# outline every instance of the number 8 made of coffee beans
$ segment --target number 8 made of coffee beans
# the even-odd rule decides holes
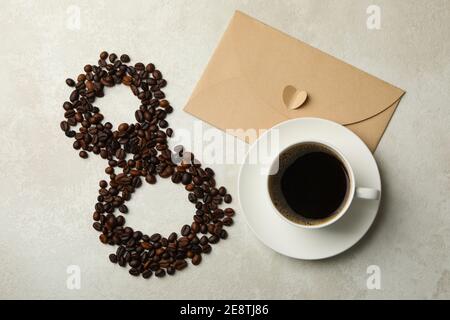
[[[103,244],[117,246],[117,250],[109,255],[110,261],[123,267],[128,267],[130,275],[146,277],[172,275],[188,266],[188,260],[194,265],[201,264],[203,254],[211,253],[212,245],[229,236],[224,227],[232,225],[235,212],[232,208],[220,208],[231,202],[232,198],[225,187],[216,187],[215,172],[210,168],[204,168],[194,155],[179,145],[170,150],[167,143],[173,133],[166,119],[173,109],[162,90],[167,84],[160,71],[151,63],[145,65],[139,62],[131,66],[129,56],[124,54],[119,57],[113,53],[102,52],[97,65],[84,65],[84,71],[75,79],[67,79],[66,84],[73,89],[68,100],[63,105],[65,119],[59,124],[66,136],[74,139],[73,147],[83,159],[87,158],[89,153],[97,155],[109,162],[104,172],[109,176],[109,180],[99,180],[99,192],[93,215],[93,228],[100,233],[99,239]],[[127,226],[125,216],[128,212],[127,203],[137,188],[141,187],[143,180],[149,184],[155,184],[158,178],[170,179],[175,184],[183,186],[187,193],[188,200],[195,207],[192,223],[182,226],[179,233],[173,232],[166,237],[158,233],[149,235]],[[113,87],[121,84],[128,86],[133,94],[139,99],[140,106],[135,112],[136,123],[122,123],[116,128],[109,122],[103,122],[104,118],[99,108],[93,105],[96,99],[104,96],[104,87]]]

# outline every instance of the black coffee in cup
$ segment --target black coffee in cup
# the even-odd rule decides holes
[[[345,204],[350,184],[346,167],[338,154],[327,146],[317,143],[308,142],[295,145],[283,151],[278,158],[278,170],[269,176],[268,187],[271,199],[277,210],[288,219],[296,223],[307,224],[319,224],[336,215]]]

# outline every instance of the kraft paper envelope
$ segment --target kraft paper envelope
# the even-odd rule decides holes
[[[374,151],[382,135],[402,96],[404,91],[385,82],[256,20],[240,12],[236,12],[231,21],[184,110],[189,113],[223,130],[232,129],[267,129],[284,120],[301,117],[317,117],[331,120],[346,126],[353,131]],[[288,108],[285,104],[296,97],[294,88],[306,91],[309,95],[304,105],[294,110]]]

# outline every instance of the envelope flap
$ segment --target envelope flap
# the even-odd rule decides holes
[[[343,124],[355,123],[374,116],[385,110],[401,97],[404,91],[389,84],[319,50],[308,45],[240,12],[236,12],[225,35],[228,41],[222,41],[223,45],[233,46],[224,50],[219,50],[215,52],[227,52],[229,56],[221,61],[228,61],[235,65],[233,70],[228,71],[235,77],[242,77],[247,85],[247,94],[256,96],[276,112],[282,114],[288,118],[294,118],[311,116],[324,118]],[[288,109],[283,102],[282,96],[284,88],[289,85],[308,92],[308,102],[302,107],[295,110]]]

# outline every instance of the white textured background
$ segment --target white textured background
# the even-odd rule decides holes
[[[42,1],[2,0],[0,4],[0,102],[0,169],[0,298],[197,298],[450,298],[450,104],[450,1],[229,1]],[[375,155],[381,170],[384,192],[381,212],[370,232],[360,243],[344,254],[328,260],[312,262],[298,261],[284,257],[266,248],[252,234],[239,214],[228,240],[217,245],[198,268],[191,267],[171,278],[145,280],[131,277],[125,270],[111,264],[107,257],[112,249],[99,243],[91,219],[99,179],[104,177],[105,161],[94,156],[83,162],[58,126],[63,116],[62,104],[70,92],[63,82],[67,76],[76,77],[86,62],[96,63],[100,50],[129,53],[134,61],[155,62],[170,83],[165,93],[177,110],[168,119],[173,128],[193,129],[193,118],[181,111],[235,9],[239,9],[277,28],[402,88],[407,91]],[[192,209],[185,199],[185,192],[167,182],[155,186],[143,185],[130,203],[129,223],[146,231],[168,233],[191,219]],[[122,87],[111,90],[98,104],[110,122],[132,121],[137,100]],[[219,183],[226,185],[235,196],[238,165],[215,165]],[[70,290],[66,288],[67,265],[81,266],[81,290]],[[381,267],[381,290],[368,290],[366,269],[371,263]],[[368,30],[366,9],[372,3],[381,7],[381,30]],[[80,30],[67,28],[71,4],[80,8],[81,21]]]

